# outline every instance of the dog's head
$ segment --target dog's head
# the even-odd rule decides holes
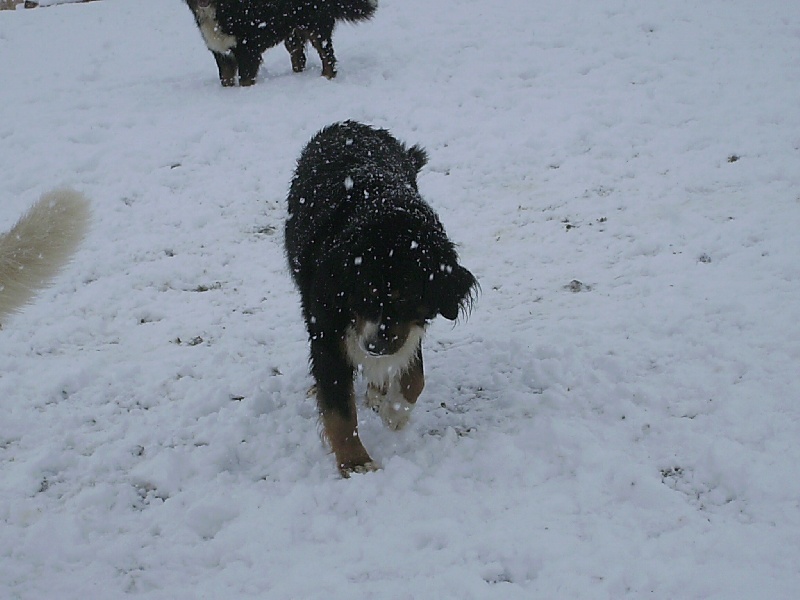
[[[355,285],[351,290],[348,302],[351,320],[361,340],[362,349],[370,355],[379,356],[395,354],[412,345],[414,350],[429,324],[438,314],[452,321],[471,306],[477,286],[474,276],[466,269],[457,263],[449,265],[443,263],[435,270],[417,270],[415,262],[411,267],[412,271],[404,274],[402,269],[377,270],[375,277],[367,277],[364,281],[365,285]]]
[[[414,349],[429,323],[438,315],[452,321],[471,308],[478,286],[475,276],[458,263],[457,253],[437,221],[433,220],[430,227],[419,228],[394,223],[388,235],[386,229],[360,232],[358,241],[340,246],[356,250],[348,254],[333,253],[333,259],[338,265],[335,275],[341,311],[346,311],[354,329],[358,332],[362,349],[367,353],[376,356],[393,355],[413,343]]]

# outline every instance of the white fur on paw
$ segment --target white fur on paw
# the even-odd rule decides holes
[[[380,470],[380,467],[377,462],[373,461],[369,461],[363,465],[356,466],[349,472],[357,474],[363,474],[373,472]]]
[[[385,426],[392,430],[399,430],[405,427],[410,419],[411,413],[415,405],[406,401],[402,396],[398,397],[392,397],[387,395],[377,410]]]
[[[371,385],[368,385],[365,397],[365,402],[366,406],[377,412],[386,397],[386,393]]]
[[[411,413],[415,405],[407,401],[400,392],[398,381],[394,380],[388,385],[388,389],[384,391],[372,385],[368,386],[365,401],[366,405],[379,414],[385,426],[392,430],[399,430],[405,427],[410,419]]]
[[[339,471],[342,477],[346,479],[350,478],[351,475],[358,474],[364,474],[380,470],[380,467],[377,462],[371,460],[362,464],[349,466],[339,465]]]

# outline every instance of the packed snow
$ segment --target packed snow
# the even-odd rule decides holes
[[[43,192],[68,185],[92,199],[92,229],[73,261],[34,303],[1,324],[0,350],[0,599],[420,599],[795,599],[800,583],[800,4],[783,1],[383,0],[372,22],[339,26],[334,36],[339,76],[328,82],[313,50],[305,73],[295,75],[282,46],[269,51],[255,87],[223,89],[190,12],[180,0],[108,0],[0,13],[0,231],[7,231]],[[390,432],[368,408],[360,407],[362,441],[383,469],[344,480],[321,441],[308,371],[306,334],[281,245],[286,194],[299,150],[323,125],[350,118],[388,129],[403,142],[425,147],[431,159],[419,176],[420,191],[435,209],[483,290],[468,319],[434,322],[425,340],[426,387],[406,429]]]

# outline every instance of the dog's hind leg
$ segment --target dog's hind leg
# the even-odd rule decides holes
[[[329,33],[323,33],[319,31],[313,31],[310,36],[311,43],[318,53],[322,63],[322,75],[328,79],[333,79],[336,75],[336,70],[335,66],[336,62],[332,42],[332,25]]]
[[[223,87],[227,87],[234,86],[238,68],[235,56],[231,53],[226,53],[212,52],[216,61],[218,68],[220,81]]]
[[[316,381],[316,391],[317,403],[324,436],[329,443],[336,459],[337,466],[342,476],[347,477],[353,473],[362,473],[377,470],[377,465],[372,460],[359,438],[356,406],[353,385],[353,370],[328,344],[326,339],[312,339],[312,373]]]
[[[287,38],[284,43],[287,50],[290,53],[292,68],[294,72],[298,73],[304,70],[306,63],[305,45],[307,41],[307,36],[302,29],[296,28],[292,32]]]

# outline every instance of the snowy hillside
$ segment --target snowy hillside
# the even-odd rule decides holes
[[[93,200],[93,228],[74,261],[36,301],[0,329],[0,598],[20,600],[153,599],[695,599],[794,599],[800,580],[800,4],[782,1],[382,0],[374,21],[336,29],[339,77],[326,81],[312,52],[307,72],[294,75],[284,48],[269,51],[254,87],[223,89],[188,9],[180,0],[108,0],[0,13],[0,231],[7,231],[43,191],[69,184]],[[403,141],[424,146],[432,157],[418,182],[483,289],[470,317],[454,326],[437,320],[425,340],[427,385],[409,426],[399,433],[383,429],[379,417],[361,408],[362,441],[383,470],[343,481],[319,439],[303,323],[281,247],[286,193],[299,150],[322,126],[348,117],[389,129]]]

